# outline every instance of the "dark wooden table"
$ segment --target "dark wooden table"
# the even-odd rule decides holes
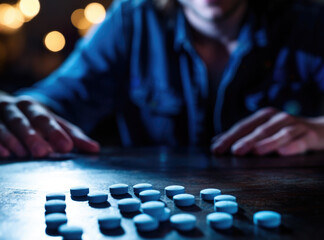
[[[57,156],[52,159],[38,160],[0,160],[0,239],[24,240],[61,239],[51,233],[46,233],[44,212],[45,194],[51,192],[61,191],[67,194],[67,208],[66,212],[69,223],[83,226],[84,232],[83,239],[93,240],[104,239],[238,239],[324,239],[324,153],[284,158],[274,157],[259,158],[255,157],[236,158],[231,156],[217,157],[209,155],[208,151],[201,149],[171,149],[161,148],[125,149],[107,148],[98,156],[73,155]],[[173,214],[181,212],[189,212],[197,216],[197,229],[188,233],[181,233],[173,230],[168,223],[162,224],[158,230],[149,234],[144,234],[137,232],[130,215],[125,216],[122,220],[122,228],[117,231],[107,232],[101,232],[97,223],[97,216],[105,212],[117,211],[116,204],[117,200],[109,196],[109,205],[102,206],[97,208],[89,206],[87,201],[73,201],[69,195],[69,187],[76,185],[87,185],[93,190],[99,190],[108,191],[109,185],[122,182],[131,185],[142,182],[152,183],[154,187],[162,192],[165,186],[176,184],[184,185],[187,192],[196,195],[196,206],[186,209],[180,209],[174,206],[173,202],[162,194],[161,200],[165,202],[171,210]],[[232,194],[237,197],[239,205],[239,211],[234,217],[234,227],[227,231],[215,231],[206,224],[206,215],[213,211],[213,204],[199,199],[199,190],[211,187],[220,188],[223,193]],[[264,229],[254,226],[252,221],[253,213],[260,210],[273,210],[282,214],[282,224],[280,228],[271,230]],[[129,192],[133,195],[131,187]]]

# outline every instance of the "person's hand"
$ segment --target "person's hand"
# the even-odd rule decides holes
[[[0,157],[8,157],[11,153],[19,157],[25,157],[30,154],[34,157],[43,157],[53,152],[65,153],[69,152],[74,148],[78,149],[82,151],[95,153],[99,151],[99,147],[98,143],[86,136],[79,128],[54,114],[40,104],[28,97],[13,97],[6,95],[0,95]]]
[[[258,111],[252,115],[235,124],[231,129],[213,138],[211,147],[211,151],[216,154],[221,154],[230,151],[235,155],[244,155],[250,153],[258,155],[263,155],[274,152],[284,156],[291,155],[300,154],[310,150],[324,150],[324,117],[312,118],[299,118],[277,110],[273,108],[265,108]]]

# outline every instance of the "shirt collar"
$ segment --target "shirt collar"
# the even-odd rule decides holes
[[[179,6],[179,10],[178,8],[175,21],[175,32],[174,49],[176,50],[180,50],[183,45],[188,41],[189,41],[189,37],[188,28],[184,14],[182,9]]]
[[[248,11],[248,15],[244,24],[243,24],[239,33],[238,39],[239,45],[253,45],[257,47],[266,47],[268,44],[268,38],[264,22],[260,25],[262,26],[255,31],[253,26],[254,26],[256,22],[256,17],[254,13]],[[175,30],[174,49],[179,50],[186,44],[190,41],[190,35],[188,31],[188,26],[182,9],[180,7],[177,11],[175,22]]]

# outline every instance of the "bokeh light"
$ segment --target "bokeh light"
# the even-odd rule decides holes
[[[0,4],[0,30],[4,32],[10,32],[16,30],[22,26],[24,22],[24,20],[23,16],[20,11],[13,6],[8,4]]]
[[[39,0],[20,0],[19,4],[18,5],[20,10],[25,17],[27,21],[34,17],[39,13],[40,9],[40,5]]]
[[[57,52],[62,50],[64,48],[65,44],[65,39],[62,33],[61,33],[57,31],[52,31],[45,36],[44,43],[47,49],[53,52]]]
[[[77,9],[72,13],[71,17],[71,21],[74,26],[78,29],[84,30],[85,29],[89,29],[92,25],[85,17],[84,13],[84,9]]]
[[[86,19],[90,22],[94,24],[97,24],[103,21],[106,15],[106,11],[103,5],[99,3],[95,2],[94,2],[92,3],[91,3],[86,6],[84,14],[85,14]]]

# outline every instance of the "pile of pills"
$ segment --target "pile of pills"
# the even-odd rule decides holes
[[[133,193],[138,198],[133,198],[129,193],[129,186],[126,184],[115,184],[110,186],[109,189],[111,196],[117,196],[126,195],[116,202],[120,213],[108,213],[99,217],[98,222],[100,229],[109,230],[121,228],[122,213],[134,213],[133,222],[138,231],[146,232],[157,230],[161,222],[170,221],[172,227],[177,230],[182,231],[190,231],[195,229],[197,219],[193,214],[187,213],[183,213],[171,215],[171,211],[161,199],[161,192],[153,188],[152,184],[146,183],[141,183],[133,186]],[[221,230],[232,228],[234,220],[233,215],[238,212],[238,204],[235,196],[226,194],[221,194],[221,190],[214,188],[208,188],[200,191],[200,199],[214,204],[214,211],[206,216],[206,221],[209,226],[215,229]],[[51,193],[46,195],[45,212],[46,210],[45,222],[49,230],[55,230],[66,239],[81,239],[83,232],[82,228],[78,226],[69,225],[65,211],[66,207],[65,198],[65,194],[59,193]],[[184,208],[194,206],[196,200],[195,196],[186,192],[184,186],[176,185],[171,185],[164,188],[164,195],[172,199],[175,205],[181,209]],[[70,189],[71,198],[86,197],[90,205],[107,203],[108,199],[108,193],[99,191],[90,191],[88,187],[78,186]],[[281,215],[273,211],[261,211],[254,214],[253,221],[255,225],[267,228],[277,228],[281,223]]]

